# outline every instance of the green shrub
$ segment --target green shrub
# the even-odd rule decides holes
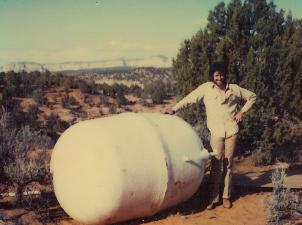
[[[118,92],[124,93],[128,93],[129,89],[126,85],[122,84],[114,83],[112,86],[113,89],[115,93],[120,93]]]
[[[34,131],[27,126],[23,126],[19,129],[16,128],[11,121],[12,119],[10,114],[6,112],[1,114],[0,123],[0,139],[1,141],[0,150],[1,178],[2,179],[9,183],[14,184],[17,190],[17,203],[20,203],[22,190],[25,185],[33,181],[43,181],[47,175],[47,169],[41,160],[34,161],[34,159],[28,158],[28,151],[35,149],[47,149],[52,148],[53,144],[50,138],[44,135],[41,135],[39,131]]]
[[[63,84],[64,91],[68,93],[68,92],[71,87],[72,83],[71,79],[68,79],[68,78],[64,80],[62,86]]]
[[[15,158],[11,161],[5,163],[3,167],[4,173],[4,177],[8,179],[9,183],[13,184],[16,190],[16,205],[20,205],[22,202],[22,194],[26,185],[32,182],[49,183],[51,180],[50,168],[46,162],[44,157],[33,158],[23,154],[19,155],[15,155]]]
[[[65,94],[61,100],[61,103],[64,108],[68,108],[73,105],[76,105],[77,103],[76,99],[72,96],[67,94],[66,95]]]
[[[93,81],[88,82],[84,81],[80,81],[79,86],[80,91],[84,94],[98,94],[98,85]]]
[[[46,103],[47,101],[47,99],[45,98],[43,93],[42,90],[39,89],[39,90],[34,91],[33,94],[33,98],[37,104],[42,105]]]
[[[82,93],[84,94],[88,93],[88,95],[91,91],[90,92],[90,87],[85,81],[81,81],[79,84],[79,88]]]
[[[100,103],[106,105],[108,103],[108,99],[107,99],[106,95],[102,94],[98,97],[100,98]]]
[[[253,162],[255,166],[262,166],[271,165],[274,161],[272,152],[268,150],[267,151],[261,150],[257,150],[252,153],[252,162]]]
[[[137,85],[131,85],[129,89],[129,93],[131,93],[135,96],[139,98],[142,96],[143,89],[139,86]]]
[[[117,103],[119,106],[128,104],[128,101],[122,92],[118,92],[116,96]]]
[[[65,121],[60,119],[60,118],[57,114],[52,112],[50,115],[45,118],[46,120],[47,132],[50,137],[54,140],[58,140],[57,139],[59,136],[59,134],[66,130],[69,126],[69,123]]]
[[[30,106],[26,115],[27,122],[31,128],[37,128],[39,126],[38,117],[39,108],[37,104],[33,104],[35,105],[30,105]]]
[[[109,113],[112,114],[116,114],[117,112],[117,106],[115,105],[110,105],[109,108]]]
[[[107,96],[114,97],[115,97],[115,92],[112,86],[109,85],[105,83],[101,84],[98,85],[101,93]]]
[[[291,192],[289,188],[286,187],[285,182],[286,178],[286,174],[284,169],[277,169],[273,171],[272,176],[273,192],[271,198],[266,201],[265,206],[265,210],[268,216],[268,224],[273,225],[293,224],[290,222],[302,216],[302,204],[297,193]]]
[[[151,98],[153,104],[162,104],[163,102],[167,97],[166,86],[163,82],[159,80],[151,84],[145,86],[145,92],[149,94]]]
[[[289,118],[285,117],[283,119],[279,119],[274,125],[274,130],[272,136],[273,141],[276,145],[274,149],[274,154],[279,161],[283,161],[290,162],[296,161],[298,158],[299,152],[301,155],[302,150],[301,145],[302,147],[302,121],[297,118],[291,117],[293,118]]]

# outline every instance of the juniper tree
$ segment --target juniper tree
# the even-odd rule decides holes
[[[240,136],[240,149],[248,150],[261,149],[266,149],[271,152],[286,147],[278,139],[280,132],[280,127],[288,127],[285,139],[292,140],[291,146],[295,145],[292,149],[298,148],[297,136],[302,140],[302,133],[299,128],[302,123],[302,20],[293,19],[290,12],[286,17],[283,10],[277,11],[275,3],[264,0],[233,0],[227,5],[222,2],[209,12],[207,25],[205,29],[200,29],[191,38],[183,42],[175,59],[173,59],[172,73],[176,81],[176,91],[180,99],[206,80],[210,77],[209,68],[213,61],[222,60],[228,65],[228,80],[253,91],[257,94],[257,101],[255,105],[245,118]],[[193,125],[200,124],[204,119],[203,110],[195,110],[199,107],[192,106],[193,113],[188,112],[181,115]],[[194,115],[198,119],[191,119]],[[286,126],[292,122],[293,126]]]

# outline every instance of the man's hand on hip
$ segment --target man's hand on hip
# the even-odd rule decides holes
[[[234,118],[237,123],[242,122],[243,118],[245,113],[240,111],[235,115],[235,117]]]

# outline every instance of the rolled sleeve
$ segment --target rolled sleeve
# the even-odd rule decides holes
[[[240,92],[241,96],[245,101],[246,99],[246,102],[240,111],[245,113],[246,112],[249,110],[256,101],[256,94],[246,89],[239,87]]]
[[[203,84],[199,86],[199,87],[194,90],[180,101],[172,108],[173,111],[177,111],[182,108],[191,104],[195,103],[199,101],[204,97],[206,86],[206,84]]]

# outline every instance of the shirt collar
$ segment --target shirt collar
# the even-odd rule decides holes
[[[229,83],[226,83],[226,87],[225,91],[227,91],[229,88]],[[210,87],[214,88],[215,87],[215,83],[213,82],[212,81],[212,86]]]

